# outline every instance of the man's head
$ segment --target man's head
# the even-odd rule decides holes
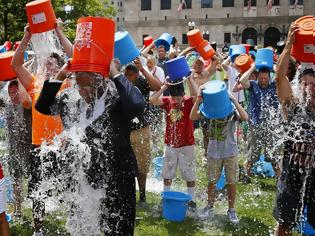
[[[128,64],[125,69],[125,73],[124,74],[126,77],[130,82],[134,82],[139,76],[139,71],[137,67],[133,64]]]
[[[303,92],[305,93],[303,93],[307,100],[309,100],[314,107],[315,105],[315,78],[314,71],[312,68],[310,68],[302,70],[299,76],[299,81],[302,86]]]
[[[90,72],[76,72],[75,74],[76,84],[77,82],[79,92],[81,96],[87,103],[91,103],[96,100],[97,92],[99,88],[103,85],[104,78],[100,75],[96,73]]]
[[[260,86],[260,87],[265,88],[267,88],[269,86],[270,78],[270,73],[269,69],[265,68],[261,68],[259,71],[258,76],[258,82]]]
[[[185,94],[184,89],[184,88],[183,84],[176,84],[178,85],[174,85],[170,86],[169,91],[172,98],[178,105],[181,104],[182,101]]]
[[[201,58],[200,57],[194,62],[193,66],[193,70],[194,69],[196,73],[200,74],[202,73],[204,64]]]
[[[156,65],[156,60],[154,56],[153,55],[149,55],[147,58],[147,67],[150,69],[154,68]]]
[[[12,82],[11,80],[8,86],[8,93],[12,103],[16,105],[19,104],[18,86],[18,82],[17,80],[13,80]]]
[[[50,55],[47,59],[45,65],[45,71],[46,77],[50,77],[56,75],[59,70],[64,64],[65,62],[63,58],[58,54],[54,52],[50,54]]]
[[[158,58],[164,60],[166,57],[166,50],[164,46],[162,45],[158,46],[158,50],[157,48],[158,54]]]

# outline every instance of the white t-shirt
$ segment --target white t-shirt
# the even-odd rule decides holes
[[[230,66],[229,66],[227,71],[228,81],[228,87],[229,91],[238,101],[239,102],[244,102],[245,100],[244,91],[242,90],[238,92],[232,92],[233,88],[237,81],[237,76],[238,78],[239,73],[236,69]]]
[[[164,83],[165,79],[165,74],[162,68],[157,66],[156,66],[152,69],[154,70],[149,70],[150,73],[155,77],[159,79],[161,83]],[[150,94],[151,97],[154,92],[152,91],[151,91]]]

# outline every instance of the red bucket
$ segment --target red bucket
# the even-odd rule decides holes
[[[245,47],[246,51],[246,54],[249,54],[250,49],[251,45],[249,44],[240,44]]]
[[[148,36],[144,38],[144,44],[145,48],[152,44],[154,40],[153,37],[149,36]]]
[[[16,74],[13,69],[11,65],[11,63],[14,53],[14,51],[10,51],[8,52],[0,53],[0,81],[6,81],[11,80],[16,78]]]
[[[113,20],[105,18],[99,17],[85,17],[79,19],[77,25],[76,37],[74,45],[73,56],[69,66],[70,71],[85,72],[94,72],[102,74],[104,76],[108,76],[110,64],[114,54],[114,44],[115,24]],[[104,29],[106,29],[106,34],[104,33]]]
[[[51,3],[50,0],[35,0],[37,1],[33,1],[26,4],[26,10],[28,21],[30,25],[30,32],[33,33],[41,33],[49,31],[54,29],[55,27],[56,21],[56,17]]]
[[[12,48],[12,42],[8,41],[7,41],[2,45],[7,49],[5,50],[10,51]]]
[[[188,41],[190,46],[192,47],[196,47],[201,44],[204,40],[201,33],[199,29],[196,29],[189,31],[187,34]]]
[[[295,42],[292,48],[291,53],[298,61],[303,62],[313,62],[314,55],[313,53],[314,43],[315,37],[314,39],[315,18],[311,15],[307,15],[309,16],[304,16],[296,20],[295,23],[299,25],[300,29],[295,35]]]
[[[207,60],[211,58],[215,55],[215,51],[214,50],[211,46],[207,40],[202,40],[204,41],[200,43],[196,48],[196,50],[201,56],[204,60]]]

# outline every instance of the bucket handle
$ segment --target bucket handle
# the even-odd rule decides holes
[[[101,47],[99,47],[95,42],[94,44],[93,40],[89,40],[85,38],[78,38],[80,39],[75,39],[74,41],[74,45],[72,46],[76,47],[76,45],[78,42],[82,42],[85,43],[83,42],[89,43],[96,47],[104,56],[107,60],[107,62],[109,58],[108,56]],[[84,45],[82,48],[85,47]]]

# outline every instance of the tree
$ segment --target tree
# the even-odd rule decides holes
[[[65,23],[65,32],[71,41],[75,38],[76,22],[80,17],[89,16],[95,16],[112,17],[116,15],[116,10],[113,5],[110,4],[109,0],[51,0],[53,6],[55,11],[56,17],[60,17]],[[0,0],[0,46],[7,40],[14,41],[18,41],[22,38],[23,34],[23,29],[27,22],[27,18],[25,8],[25,6],[29,0]],[[65,10],[65,6],[71,6],[71,11],[67,12]]]

